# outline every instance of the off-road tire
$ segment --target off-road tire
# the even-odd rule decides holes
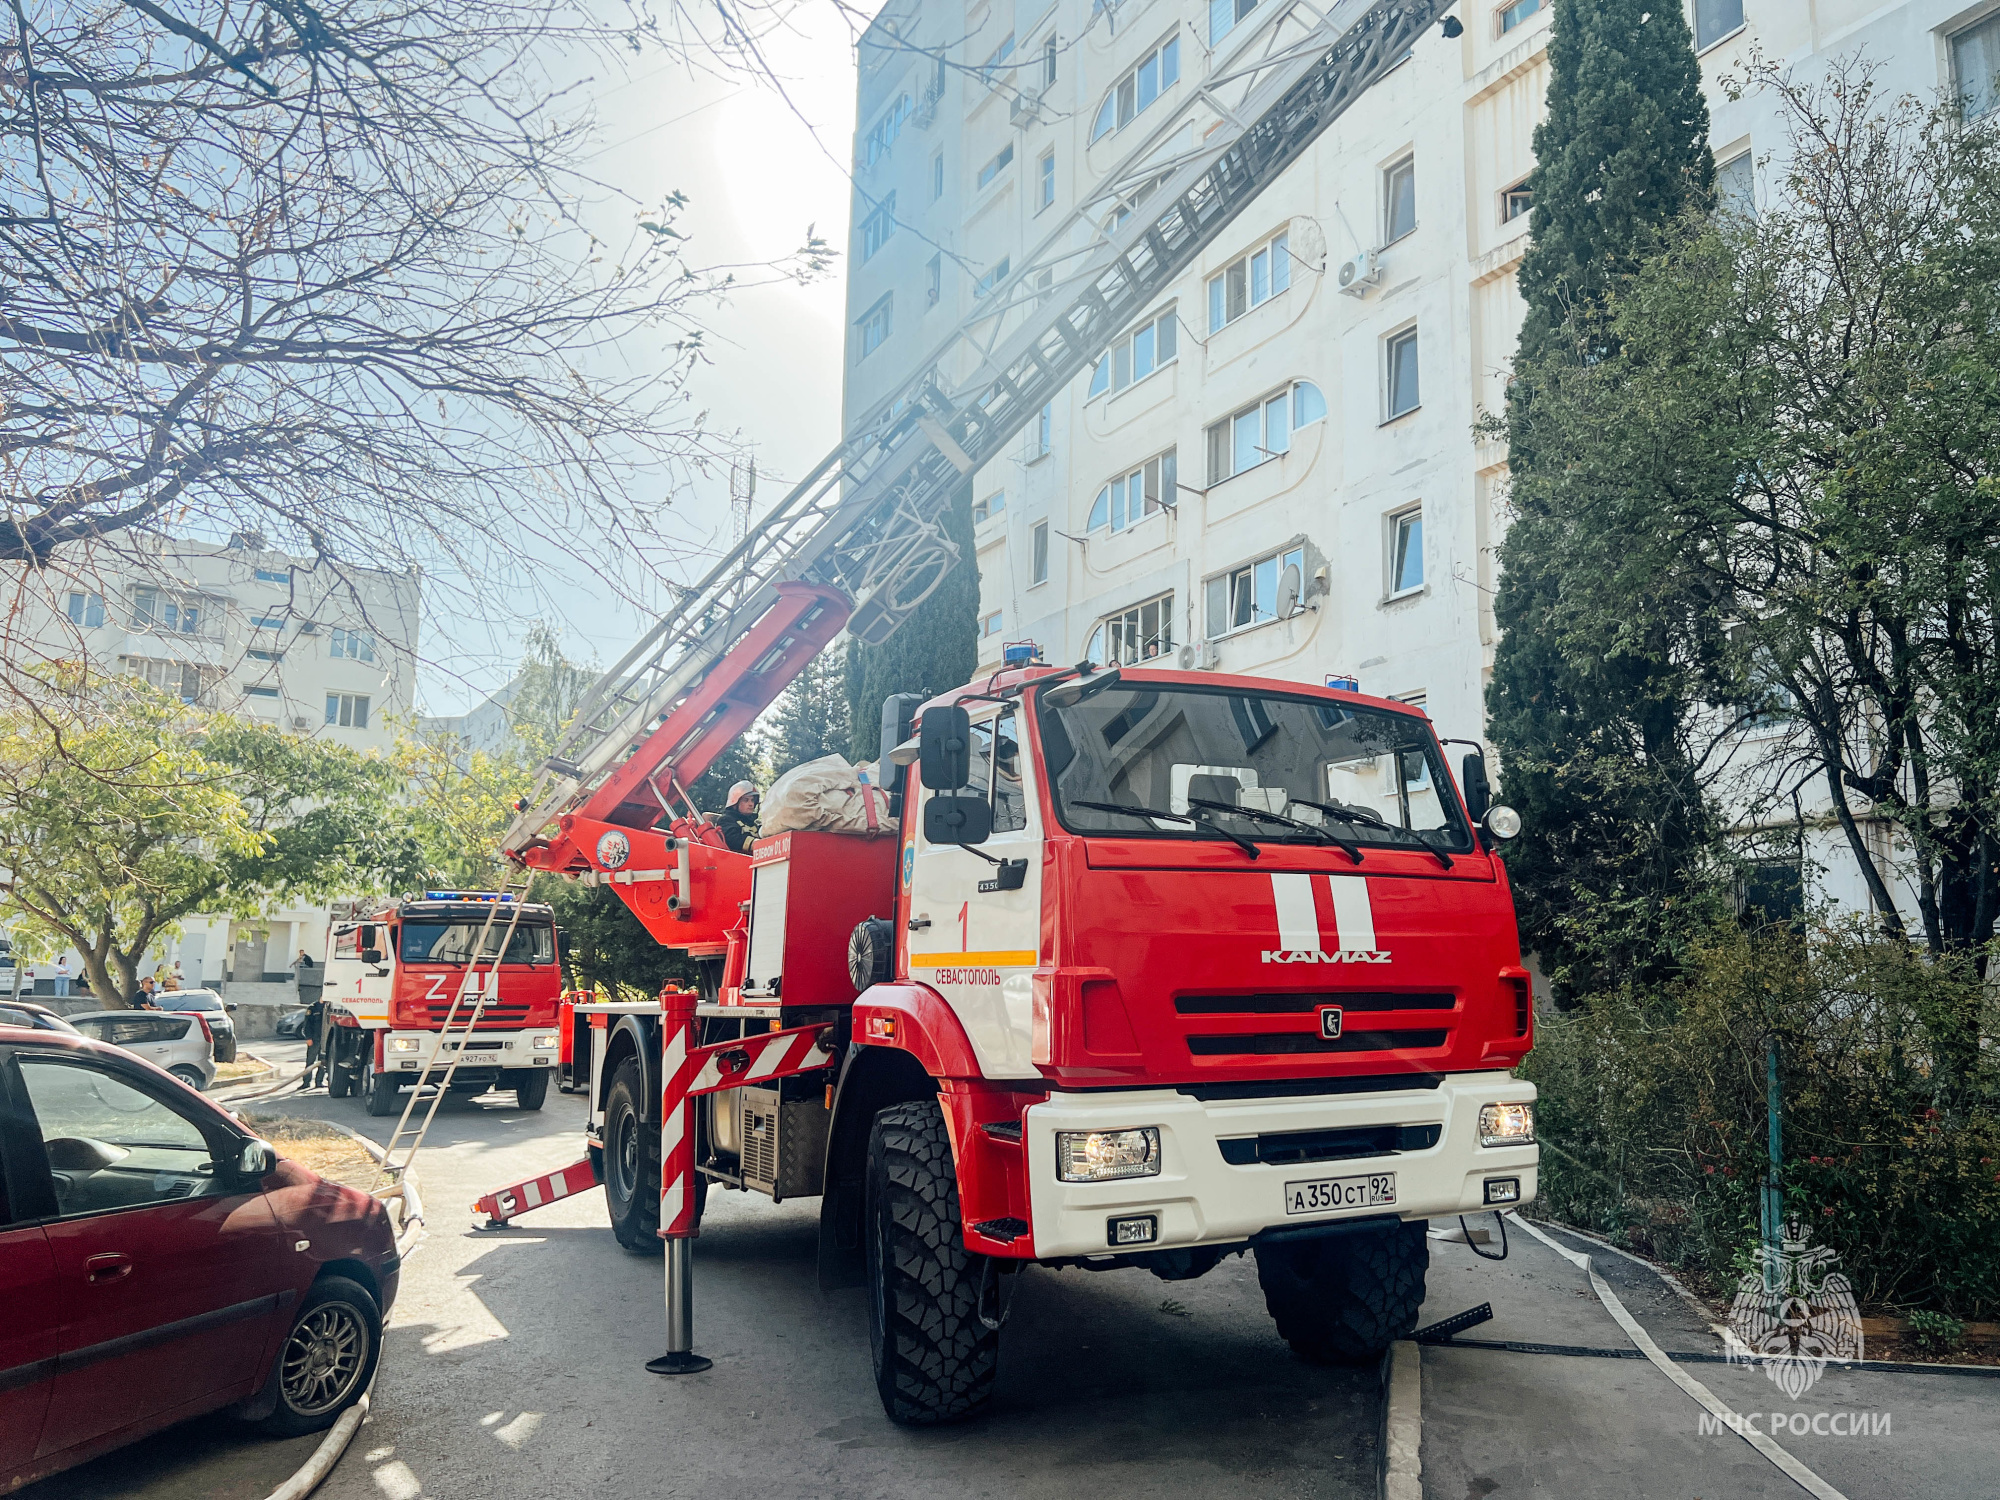
[[[550,1074],[546,1069],[516,1070],[513,1080],[518,1108],[525,1111],[538,1111],[543,1107],[548,1091]]]
[[[1365,1365],[1377,1361],[1393,1342],[1414,1330],[1424,1298],[1429,1254],[1425,1220],[1386,1227],[1257,1246],[1255,1253],[1260,1286],[1279,1333],[1298,1355],[1316,1364]]]
[[[275,1398],[275,1408],[256,1425],[267,1434],[289,1438],[325,1429],[368,1389],[380,1354],[382,1325],[379,1310],[367,1288],[345,1277],[323,1276],[310,1287],[277,1353],[268,1380],[266,1399]],[[324,1345],[339,1361],[326,1360],[327,1369],[318,1381],[312,1379],[310,1346],[315,1323],[326,1325]],[[342,1337],[353,1340],[343,1348]]]
[[[370,1062],[364,1064],[359,1091],[363,1099],[365,1111],[370,1117],[385,1117],[397,1112],[397,1104],[401,1081],[396,1075],[376,1070]]]
[[[976,1414],[991,1398],[998,1374],[998,1333],[980,1322],[978,1301],[987,1259],[964,1248],[954,1161],[940,1104],[933,1099],[890,1106],[875,1115],[868,1144],[864,1238],[870,1303],[870,1343],[875,1382],[886,1413],[899,1425],[924,1426],[961,1420]]]
[[[338,1041],[339,1033],[329,1027],[327,1048],[323,1050],[322,1063],[325,1072],[327,1093],[330,1099],[348,1098],[354,1091],[353,1076],[348,1070],[347,1047]]]
[[[645,1123],[641,1103],[644,1093],[643,1073],[637,1058],[627,1056],[618,1063],[606,1096],[603,1173],[606,1201],[615,1238],[627,1251],[644,1257],[663,1253],[663,1242],[658,1238],[659,1220],[660,1143],[658,1128]]]

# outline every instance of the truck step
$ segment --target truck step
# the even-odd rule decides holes
[[[598,1180],[589,1157],[564,1168],[500,1188],[478,1199],[473,1206],[474,1213],[485,1213],[487,1218],[481,1229],[502,1229],[522,1214],[597,1186]]]

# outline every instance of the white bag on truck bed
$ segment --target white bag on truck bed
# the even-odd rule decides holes
[[[790,831],[868,833],[891,832],[886,791],[874,784],[872,766],[853,766],[841,755],[833,754],[794,767],[778,779],[764,798],[764,811],[758,833],[763,837]]]

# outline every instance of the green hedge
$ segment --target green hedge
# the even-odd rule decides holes
[[[1934,1310],[1973,1320],[2000,1311],[2000,1058],[1995,1058],[1997,1001],[1968,960],[1941,959],[1849,929],[1722,934],[1696,952],[1681,979],[1655,991],[1593,997],[1571,1013],[1544,1019],[1524,1072],[1540,1086],[1541,1200],[1547,1210],[1724,1289],[1752,1262],[1766,1154],[1766,1046],[1779,1039],[1787,1215],[1811,1226],[1814,1241],[1834,1248],[1864,1307]]]

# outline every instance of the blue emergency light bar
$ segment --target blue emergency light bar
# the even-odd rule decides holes
[[[438,901],[512,901],[515,897],[508,893],[445,891],[426,891],[423,899]]]
[[[1041,657],[1041,649],[1037,643],[1030,641],[1004,643],[1003,648],[1003,666],[1029,666]]]

